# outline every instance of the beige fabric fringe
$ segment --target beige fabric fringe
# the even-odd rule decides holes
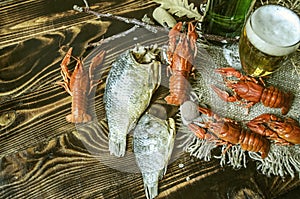
[[[240,105],[236,102],[232,103],[228,103],[221,100],[212,90],[210,85],[214,84],[221,88],[230,92],[229,88],[226,88],[222,77],[214,72],[214,69],[224,67],[233,67],[241,71],[241,67],[238,52],[238,43],[222,46],[215,46],[198,46],[198,52],[195,65],[198,72],[195,80],[191,79],[191,84],[193,89],[199,97],[200,103],[206,104],[216,113],[221,116],[233,119],[243,124],[261,114],[266,113],[271,113],[283,117],[291,117],[299,121],[300,114],[299,110],[300,106],[300,61],[299,52],[297,52],[283,65],[281,69],[277,71],[265,79],[267,86],[274,85],[282,90],[292,92],[295,96],[292,106],[289,112],[286,116],[281,116],[281,109],[268,108],[259,103],[250,108],[249,114],[246,113],[247,109]],[[290,146],[280,146],[272,143],[269,155],[265,160],[261,159],[260,154],[252,152],[247,153],[241,149],[239,145],[232,147],[225,153],[214,157],[220,159],[221,166],[230,165],[234,168],[238,169],[242,167],[246,167],[246,154],[249,154],[249,157],[257,161],[257,169],[267,175],[278,175],[282,177],[289,175],[293,177],[300,173],[300,145]],[[209,151],[216,147],[215,143],[212,143],[198,139],[187,129],[183,132],[188,132],[184,150],[193,156],[208,161],[212,157]],[[227,147],[224,145],[221,152]]]

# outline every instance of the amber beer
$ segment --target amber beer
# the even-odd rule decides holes
[[[300,43],[300,20],[297,14],[287,8],[277,5],[267,5],[259,8],[249,17],[244,27],[240,38],[239,49],[240,58],[243,69],[247,74],[255,77],[268,75],[278,69],[288,58],[291,53],[296,51]]]

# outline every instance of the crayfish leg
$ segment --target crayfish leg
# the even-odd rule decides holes
[[[222,151],[222,155],[224,155],[229,149],[230,148],[234,145],[228,142],[221,142],[220,145],[227,145],[225,149],[225,150]]]
[[[200,107],[199,105],[198,110],[199,112],[206,115],[210,117],[214,116],[214,113],[209,109],[204,107]]]
[[[68,93],[72,96],[73,96],[72,92],[69,86],[69,83],[64,81],[62,82],[56,82],[56,84],[62,86],[66,91]]]

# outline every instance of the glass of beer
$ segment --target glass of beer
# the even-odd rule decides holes
[[[277,5],[266,5],[260,7],[252,13],[247,20],[242,31],[239,43],[239,52],[242,68],[249,76],[258,77],[268,75],[280,68],[293,52],[295,52],[299,46],[300,42],[300,20],[297,14],[285,7]]]

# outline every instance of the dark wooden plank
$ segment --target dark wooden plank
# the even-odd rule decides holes
[[[18,43],[36,36],[44,35],[50,32],[61,31],[65,30],[75,25],[83,24],[87,21],[94,18],[94,16],[83,14],[85,13],[79,13],[73,10],[73,5],[77,4],[84,7],[83,1],[68,0],[64,1],[62,0],[54,2],[42,0],[35,1],[29,0],[21,1],[23,0],[5,0],[1,2],[0,13],[0,23],[1,28],[0,37],[0,46],[4,47],[9,45],[18,44]],[[120,15],[151,7],[155,4],[149,0],[145,1],[124,0],[120,1],[96,1],[94,0],[89,2],[92,7],[90,7],[96,11],[100,11],[104,13],[111,13]]]
[[[52,137],[69,131],[74,129],[74,125],[68,124],[65,120],[65,116],[70,113],[71,101],[71,97],[65,92],[63,88],[55,84],[55,82],[63,80],[60,74],[60,67],[56,65],[58,69],[55,69],[56,73],[53,73],[54,76],[44,85],[44,89],[38,89],[37,91],[25,94],[17,98],[3,103],[2,106],[4,110],[15,111],[17,116],[13,124],[0,133],[0,143],[1,147],[0,151],[2,155],[21,150],[34,144],[48,139]],[[100,47],[100,49],[105,49],[107,53],[101,74],[102,83],[98,86],[97,95],[90,101],[95,101],[95,107],[96,114],[99,120],[105,117],[103,106],[103,90],[107,74],[107,70],[115,57],[129,48],[133,48],[137,41],[141,44],[153,44],[153,42],[162,45],[166,44],[167,35],[164,32],[158,35],[145,30],[141,32],[140,38],[136,41],[130,39],[120,43],[119,40],[114,40]],[[90,60],[86,60],[86,66],[89,66]],[[76,50],[74,54],[76,55]]]
[[[145,198],[143,183],[141,176],[137,169],[133,156],[129,148],[125,158],[120,159],[109,155],[107,139],[108,130],[104,118],[105,113],[102,102],[104,83],[100,84],[90,106],[91,111],[95,111],[95,120],[87,125],[81,126],[66,123],[65,116],[70,113],[71,97],[54,82],[62,80],[59,64],[69,46],[74,46],[74,56],[85,56],[92,50],[85,48],[88,43],[112,36],[132,26],[109,19],[96,20],[93,16],[82,13],[78,13],[72,10],[73,4],[84,4],[80,1],[62,0],[56,2],[40,0],[36,1],[28,0],[5,0],[0,3],[0,146],[0,198]],[[182,152],[180,148],[174,151],[172,162],[169,166],[166,176],[159,183],[160,198],[274,198],[294,188],[299,187],[299,178],[266,177],[256,171],[255,162],[249,162],[246,169],[235,170],[228,166],[222,168],[216,159],[207,162],[198,160]],[[109,12],[129,17],[141,18],[145,14],[150,14],[156,4],[149,0],[145,1],[124,0],[120,1],[98,1],[94,0],[89,2],[93,9],[105,13]],[[102,48],[106,49],[108,53],[103,69],[100,73],[102,80],[106,78],[110,64],[118,54],[134,44],[129,40],[121,42],[115,40],[108,44],[96,49],[95,53]],[[164,44],[166,40],[166,35],[159,37],[149,37],[145,34],[144,42]],[[74,67],[74,61],[71,62],[70,69]],[[155,96],[159,99],[163,96]],[[89,64],[88,59],[85,66]]]
[[[94,123],[80,128],[79,127],[77,132],[69,133],[59,136],[45,143],[41,143],[24,151],[19,152],[11,156],[8,156],[1,159],[1,178],[0,194],[1,198],[25,198],[29,196],[36,198],[144,198],[144,193],[141,175],[138,173],[132,153],[128,153],[124,158],[117,158],[109,155],[107,139],[107,133],[99,129],[107,129],[100,123]],[[159,185],[160,194],[158,198],[231,198],[272,198],[282,192],[286,186],[294,186],[300,182],[297,179],[287,180],[283,183],[281,178],[267,178],[261,175],[256,172],[253,163],[246,169],[237,170],[227,167],[221,168],[216,159],[206,162],[191,158],[188,154],[184,154],[177,152],[178,157],[175,157],[173,162],[169,165],[167,173]]]
[[[42,143],[36,146],[20,152],[13,156],[2,158],[1,165],[2,169],[1,182],[1,197],[23,198],[29,196],[36,198],[42,197],[47,198],[86,198],[97,195],[106,198],[126,198],[126,196],[132,196],[129,198],[142,198],[144,194],[142,181],[134,160],[133,155],[129,153],[122,159],[110,156],[108,151],[107,142],[99,130],[102,127],[95,123],[88,127],[82,127],[79,132],[66,134],[51,140],[47,143]],[[161,191],[173,188],[181,183],[186,184],[186,177],[195,178],[199,175],[210,176],[217,172],[220,168],[214,161],[202,163],[196,160],[195,162],[191,161],[189,156],[185,155],[184,158],[177,160],[171,165],[165,178],[161,183]],[[185,164],[184,170],[178,169],[178,163]],[[125,170],[130,167],[131,171]],[[84,191],[78,191],[82,189],[83,187]],[[117,169],[116,165],[120,166]],[[189,174],[193,171],[192,175]],[[194,163],[199,162],[199,164]]]

